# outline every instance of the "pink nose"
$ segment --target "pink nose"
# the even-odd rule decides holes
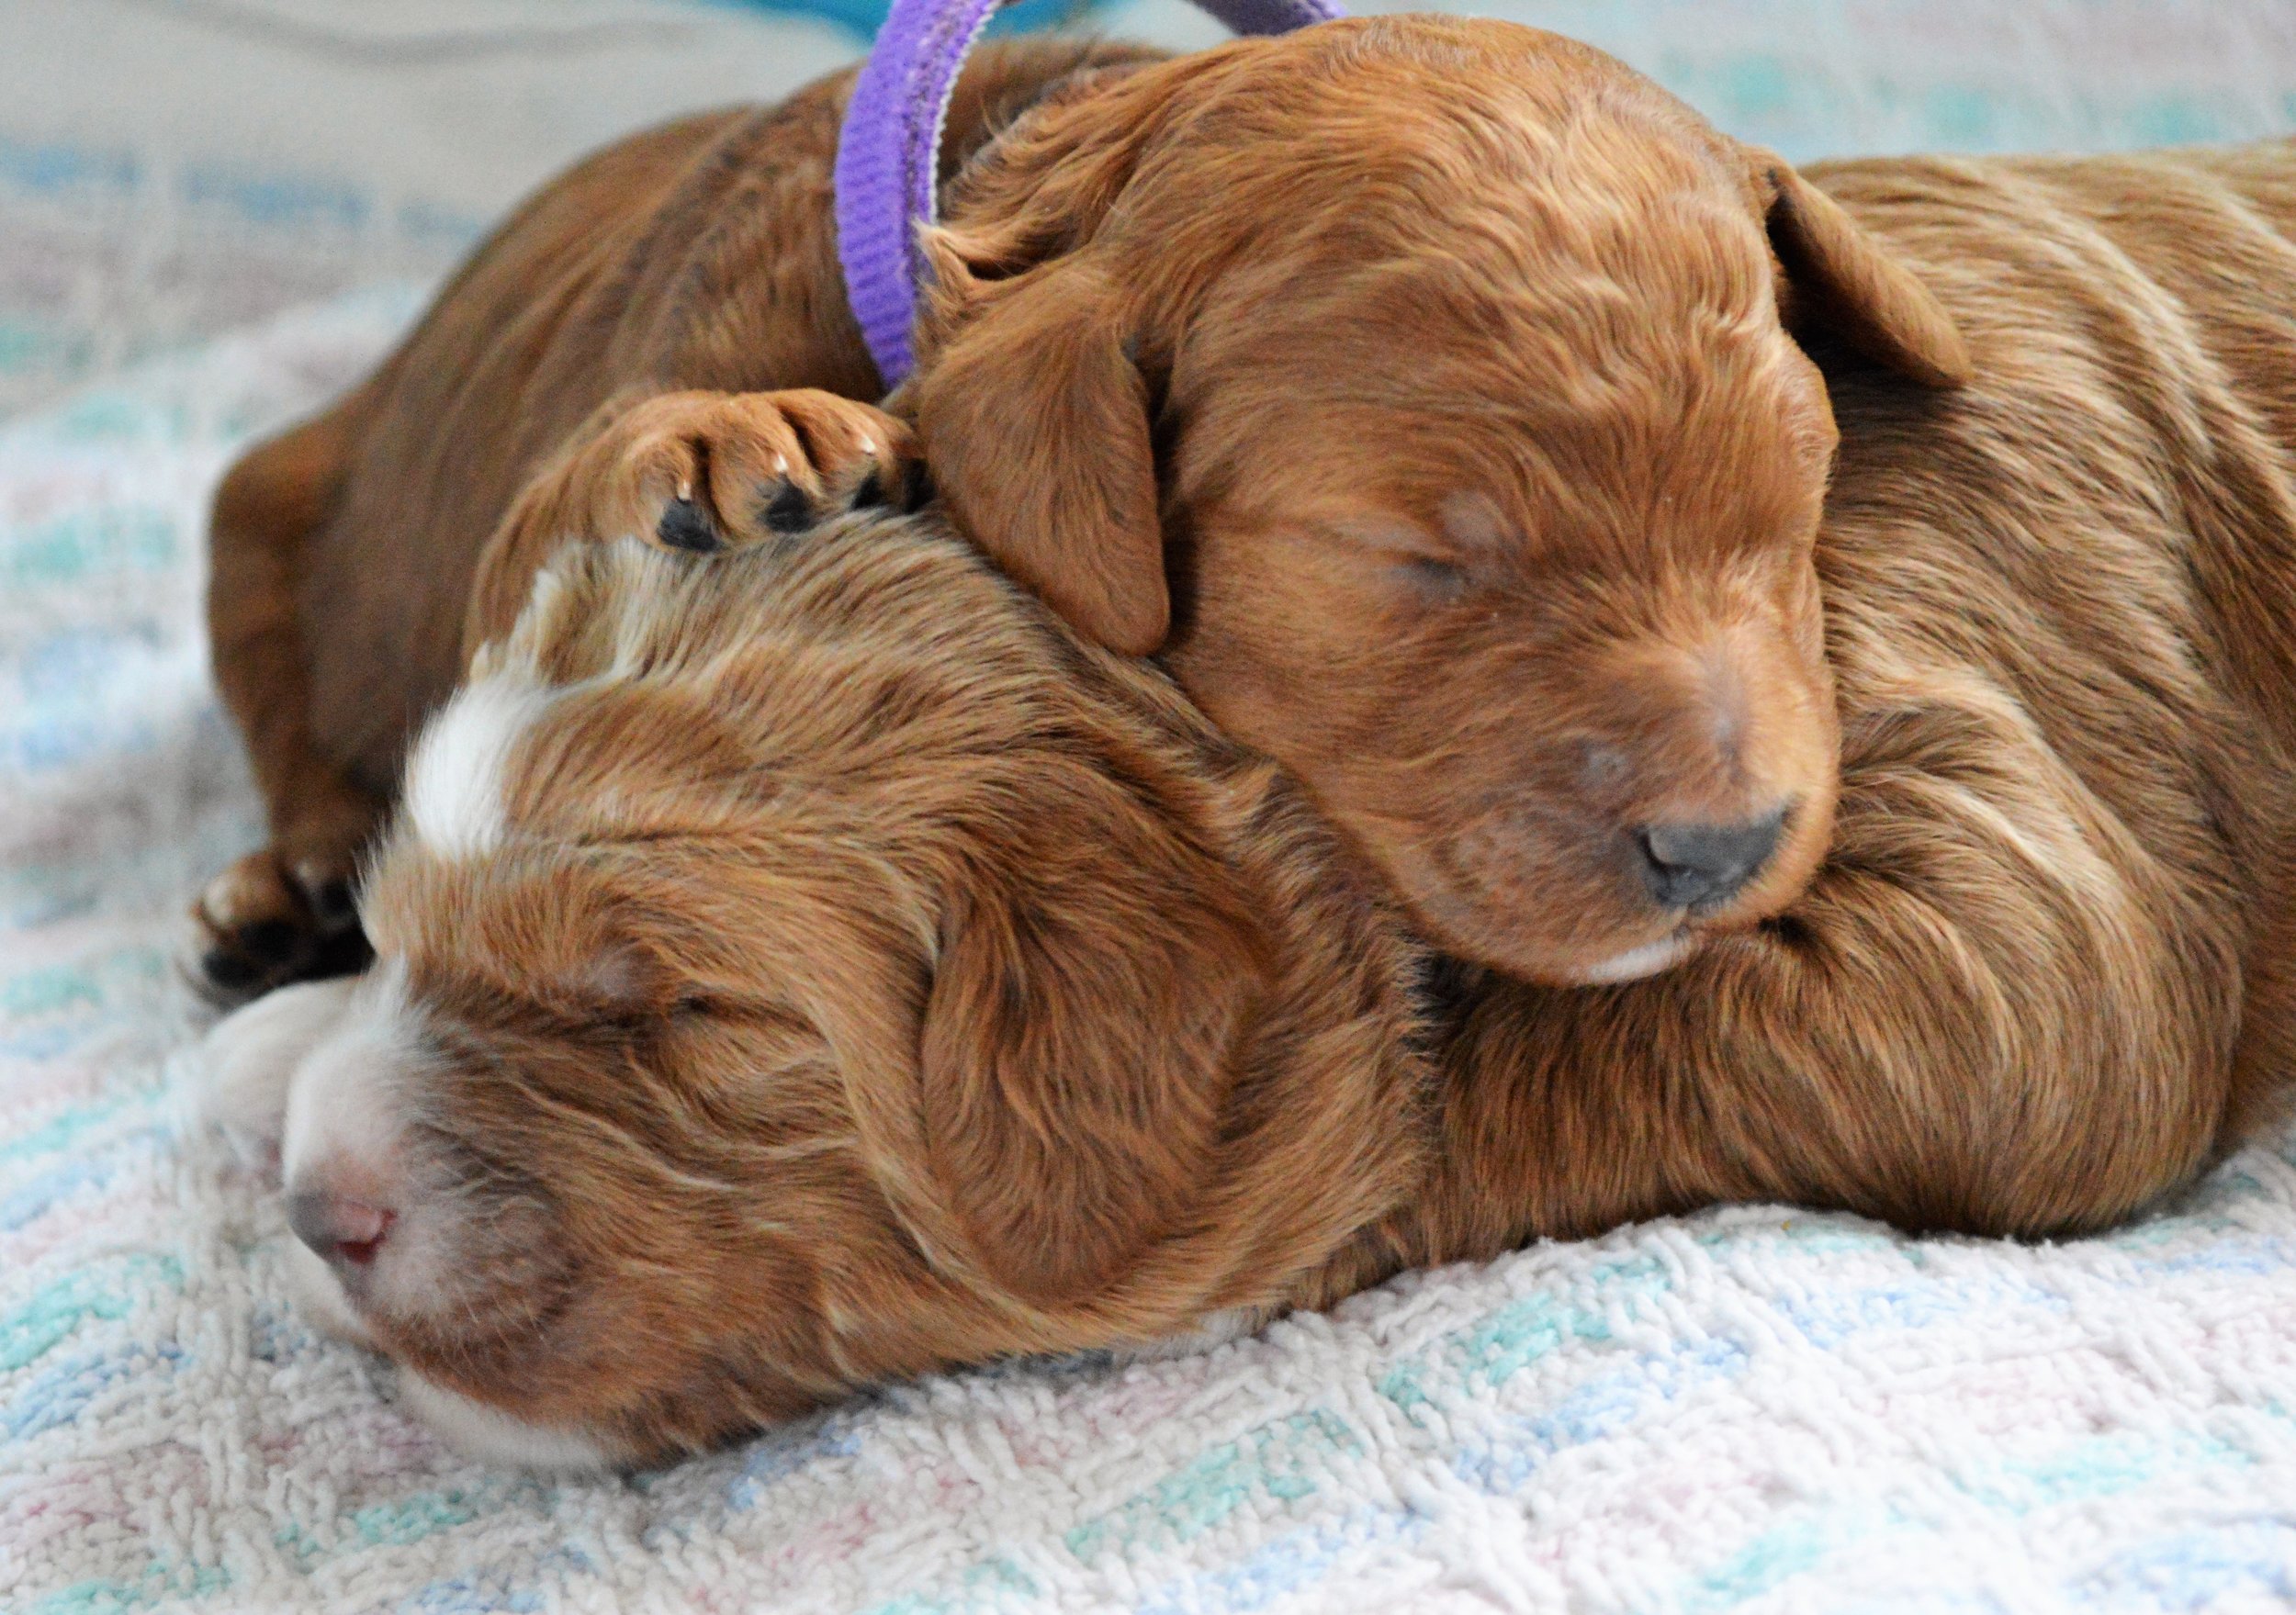
[[[292,1193],[287,1199],[287,1220],[298,1239],[332,1265],[363,1268],[373,1262],[395,1218],[394,1212],[322,1190]]]

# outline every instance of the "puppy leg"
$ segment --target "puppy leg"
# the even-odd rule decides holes
[[[331,513],[366,404],[363,394],[251,451],[228,473],[217,493],[211,526],[211,570],[208,611],[215,674],[222,699],[245,741],[273,835],[270,847],[242,860],[208,885],[193,910],[194,944],[187,972],[196,987],[219,1004],[238,1004],[287,981],[356,969],[366,957],[351,897],[355,860],[385,808],[323,753],[310,727],[306,655],[297,607],[304,546]]]
[[[929,494],[910,428],[878,409],[815,388],[762,393],[679,392],[610,404],[523,489],[481,558],[464,642],[470,650],[509,627],[525,600],[533,575],[561,544],[636,535],[667,548],[704,555],[794,534],[844,511],[874,506],[913,510]]]

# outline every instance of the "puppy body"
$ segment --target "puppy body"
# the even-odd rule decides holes
[[[1982,362],[1969,389],[1928,401],[1826,353],[1846,443],[1815,557],[1845,761],[1830,854],[1806,893],[1776,919],[1641,983],[1559,991],[1436,960],[1411,938],[1356,850],[1316,824],[1300,795],[1138,664],[1081,645],[928,516],[838,527],[722,559],[680,560],[627,544],[568,549],[421,745],[364,905],[382,960],[281,1083],[279,1014],[224,1024],[235,1099],[281,1091],[290,1203],[393,1216],[386,1239],[338,1241],[323,1309],[402,1363],[448,1434],[517,1462],[632,1462],[691,1449],[881,1379],[1019,1352],[1126,1344],[1338,1297],[1397,1271],[1729,1199],[1849,1207],[1912,1227],[2038,1236],[2099,1227],[2174,1189],[2269,1109],[2287,1072],[2290,633],[2296,516],[2287,460],[2296,332],[2278,305],[2296,196],[2287,147],[2104,162],[1852,164],[1827,178],[1943,291]]]
[[[1823,852],[1833,787],[1830,701],[1806,567],[1834,435],[1821,379],[1782,322],[1834,332],[1919,389],[1957,382],[1967,356],[1935,299],[1790,167],[1721,137],[1650,84],[1585,47],[1514,26],[1421,17],[1350,21],[1171,60],[1114,47],[1035,42],[984,52],[959,84],[918,373],[884,413],[834,262],[829,182],[845,76],[770,109],[702,117],[624,142],[557,180],[497,232],[372,381],[332,412],[248,456],[218,496],[211,610],[219,677],[271,804],[275,846],[217,883],[204,906],[218,987],[231,994],[328,968],[324,936],[351,919],[341,888],[389,799],[411,727],[455,687],[470,648],[508,624],[535,566],[561,543],[641,533],[675,545],[762,542],[850,496],[904,486],[912,422],[957,524],[1096,644],[1164,659],[1216,722],[1295,772],[1433,934],[1464,955],[1541,980],[1614,980],[1655,969],[1785,903]],[[1588,576],[1639,572],[1664,608],[1554,618]]]
[[[1807,891],[1771,924],[1716,941],[1672,973],[1627,989],[1554,993],[1478,974],[1461,990],[1440,1190],[1415,1213],[1403,1245],[1413,1259],[1499,1251],[1532,1234],[1571,1234],[1716,1201],[1762,1197],[1850,1207],[1908,1227],[2036,1236],[2090,1229],[2127,1215],[2181,1183],[2274,1107],[2290,1069],[2291,757],[2296,739],[2296,144],[2065,161],[1889,161],[1828,165],[1813,175],[1935,288],[1969,340],[1978,376],[1951,398],[1918,398],[1822,353],[1843,441],[1815,559],[1843,734],[1840,803],[1827,859]]]
[[[696,564],[625,545],[575,547],[544,576],[533,606],[425,735],[363,905],[381,961],[353,987],[305,984],[250,1005],[218,1026],[211,1115],[279,1146],[292,1225],[333,1270],[301,1263],[306,1307],[330,1329],[397,1357],[449,1437],[517,1462],[632,1460],[696,1448],[882,1380],[1008,1354],[1146,1343],[1282,1308],[1414,1192],[1434,1110],[1414,988],[1424,962],[1367,876],[1276,770],[1223,739],[1159,678],[1075,642],[930,519],[843,524],[792,546]]]

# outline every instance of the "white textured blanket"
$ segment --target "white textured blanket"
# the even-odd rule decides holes
[[[242,436],[317,402],[375,356],[414,306],[411,291],[371,291],[253,327],[228,301],[264,290],[236,267],[310,231],[291,214],[227,234],[201,210],[282,202],[277,188],[206,189],[197,164],[113,164],[6,134],[28,100],[0,95],[0,396],[27,407],[0,424],[0,1612],[17,1615],[135,1611],[849,1610],[887,1615],[1116,1610],[2251,1610],[2296,1604],[2296,1138],[2241,1156],[2167,1213],[2107,1239],[2055,1248],[1905,1239],[1852,1219],[1749,1208],[1409,1279],[1205,1355],[1121,1366],[1088,1362],[1015,1366],[897,1389],[668,1473],[553,1486],[456,1463],[392,1408],[388,1370],[313,1336],[281,1304],[279,1211],[250,1178],[176,1146],[166,1066],[187,1035],[169,964],[176,915],[199,880],[256,838],[256,810],[208,687],[197,624],[204,492]],[[1530,6],[1676,76],[1736,129],[1773,139],[1840,124],[1904,145],[2233,132],[2296,120],[2296,48],[2285,0],[2189,6],[2051,0],[1956,55],[1985,85],[2027,72],[2035,38],[2089,41],[2021,97],[1953,89],[1925,17],[2010,15],[1976,0]],[[34,71],[10,56],[10,17],[65,16],[64,0],[0,0],[0,81]],[[233,7],[69,0],[88,14],[164,13],[169,27]],[[217,243],[253,254],[181,288]],[[239,10],[299,17],[317,0],[252,0]],[[122,370],[119,356],[236,331]],[[326,275],[360,279],[356,241]],[[1851,34],[1889,50],[1844,57]]]

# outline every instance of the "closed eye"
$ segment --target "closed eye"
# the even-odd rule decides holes
[[[1394,564],[1394,571],[1416,590],[1434,601],[1446,603],[1457,600],[1468,590],[1470,579],[1467,567],[1456,562],[1428,555],[1400,557]]]
[[[1329,539],[1377,566],[1374,576],[1405,586],[1417,604],[1448,604],[1465,595],[1476,582],[1475,570],[1464,555],[1417,525],[1401,520],[1369,520],[1358,517],[1334,522],[1324,531]]]

